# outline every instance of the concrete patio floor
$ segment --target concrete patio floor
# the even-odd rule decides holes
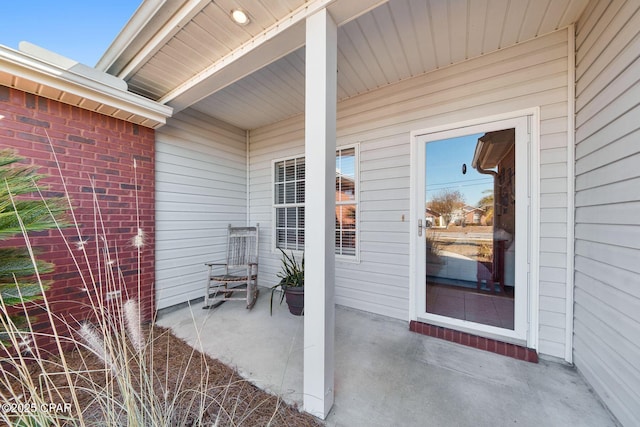
[[[574,368],[543,359],[537,365],[410,332],[406,322],[339,307],[336,311],[335,376],[335,403],[325,422],[327,426],[496,426],[507,425],[530,426],[618,426],[616,422]],[[172,329],[175,334],[197,348],[237,369],[246,378],[263,389],[279,394],[287,401],[302,406],[303,318],[290,315],[286,306],[275,303],[273,316],[269,315],[269,289],[263,289],[254,310],[247,311],[242,302],[230,301],[215,309],[203,310],[200,302],[174,309],[165,310],[159,314],[158,324]]]

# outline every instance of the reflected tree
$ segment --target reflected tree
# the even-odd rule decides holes
[[[447,229],[452,219],[454,212],[464,206],[465,202],[464,196],[459,190],[443,189],[433,196],[431,200],[427,202],[427,207],[432,210],[440,213],[444,219]]]

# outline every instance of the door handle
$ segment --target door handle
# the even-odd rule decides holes
[[[418,234],[421,238],[422,235],[422,231],[423,227],[422,219],[419,219],[418,222]]]

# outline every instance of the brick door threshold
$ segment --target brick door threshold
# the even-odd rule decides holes
[[[416,332],[420,334],[437,338],[502,355],[534,363],[538,363],[538,356],[536,350],[517,345],[503,342],[488,338],[482,337],[459,331],[447,328],[416,321],[410,321],[410,331]]]

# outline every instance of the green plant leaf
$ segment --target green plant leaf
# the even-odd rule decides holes
[[[304,287],[304,253],[300,263],[295,258],[293,251],[289,256],[283,249],[278,248],[282,254],[282,270],[275,275],[281,279],[279,283],[273,286],[271,290],[270,313],[272,314],[273,304],[273,300],[275,292],[280,289],[282,292],[280,300],[280,305],[284,301],[286,289],[288,287]]]

